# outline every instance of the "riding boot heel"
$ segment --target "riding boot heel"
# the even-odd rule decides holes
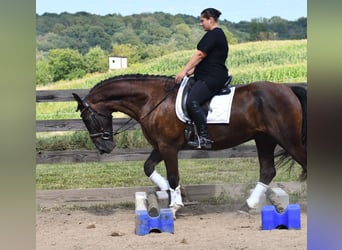
[[[207,138],[203,137],[201,137],[200,142],[200,147],[206,149],[211,149],[212,147],[212,145],[213,141]]]
[[[197,140],[193,141],[189,141],[188,144],[189,145],[195,148],[199,149],[203,148],[204,149],[211,149],[212,147],[212,145],[213,141],[207,138],[200,136],[201,137]]]

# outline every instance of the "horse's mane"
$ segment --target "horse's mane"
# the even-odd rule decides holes
[[[171,76],[156,75],[140,74],[128,74],[124,75],[116,76],[103,80],[95,85],[90,91],[91,92],[96,89],[104,85],[118,81],[125,80],[150,80],[154,79],[167,80],[173,80],[175,79]]]

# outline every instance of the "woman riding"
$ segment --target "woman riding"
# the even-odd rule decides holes
[[[206,32],[197,45],[197,50],[186,65],[184,66],[183,70],[176,75],[176,82],[179,84],[185,76],[189,76],[194,74],[195,83],[191,89],[186,104],[188,112],[196,127],[199,136],[199,140],[189,141],[188,144],[197,148],[203,148],[207,149],[211,148],[213,142],[209,136],[207,124],[206,115],[201,106],[204,103],[210,99],[220,91],[228,79],[228,70],[225,64],[228,54],[229,49],[227,39],[223,31],[218,24],[218,19],[221,14],[221,12],[213,8],[207,8],[201,12],[200,19],[200,24]]]

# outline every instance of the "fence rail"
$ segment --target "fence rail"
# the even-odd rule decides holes
[[[81,98],[85,96],[89,91],[89,89],[73,89],[69,90],[40,90],[36,91],[36,102],[57,102],[74,101],[74,99],[72,95],[72,93],[77,93]]]
[[[66,131],[82,131],[87,129],[81,119],[64,119],[62,120],[40,120],[36,121],[36,132],[47,132]],[[114,131],[119,128],[123,126],[122,125],[126,124],[129,119],[127,118],[114,118],[113,121],[113,127]],[[128,129],[133,130],[137,130],[141,128],[139,123],[138,125],[138,123]]]
[[[106,162],[119,161],[142,160],[146,160],[148,156],[153,150],[149,148],[145,148],[143,149],[114,149],[112,153],[108,154],[102,154],[102,155],[95,150],[80,150],[58,151],[40,151],[36,153],[36,160],[37,164],[60,163],[68,163],[91,162]],[[222,158],[245,157],[257,157],[256,148],[252,145],[242,145],[232,148],[223,150],[211,151],[186,150],[180,151],[178,155],[179,159],[189,159],[212,158]]]

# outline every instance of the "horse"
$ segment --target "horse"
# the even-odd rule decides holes
[[[178,152],[185,149],[189,149],[184,132],[187,125],[178,119],[175,110],[175,102],[179,87],[174,78],[170,76],[146,75],[137,74],[117,76],[104,80],[96,84],[83,99],[75,93],[71,93],[78,104],[76,112],[80,111],[82,119],[89,133],[90,138],[100,153],[110,153],[116,146],[113,135],[112,112],[122,112],[140,123],[141,129],[148,142],[152,145],[152,152],[144,163],[144,171],[147,177],[161,190],[167,190],[169,194],[170,205],[176,219],[176,213],[183,205],[178,166]],[[275,150],[278,144],[283,150],[276,156],[281,156],[285,159],[298,162],[302,169],[300,180],[304,181],[307,176],[307,127],[307,89],[302,87],[263,81],[259,81],[241,85],[236,85],[235,94],[232,102],[230,124],[208,124],[209,134],[213,141],[211,150],[217,150],[230,148],[251,140],[255,141],[259,165],[259,179],[255,187],[242,207],[247,212],[256,207],[259,203],[261,197],[269,188],[270,183],[276,175]],[[154,167],[163,160],[166,167],[167,179],[159,174]]]

